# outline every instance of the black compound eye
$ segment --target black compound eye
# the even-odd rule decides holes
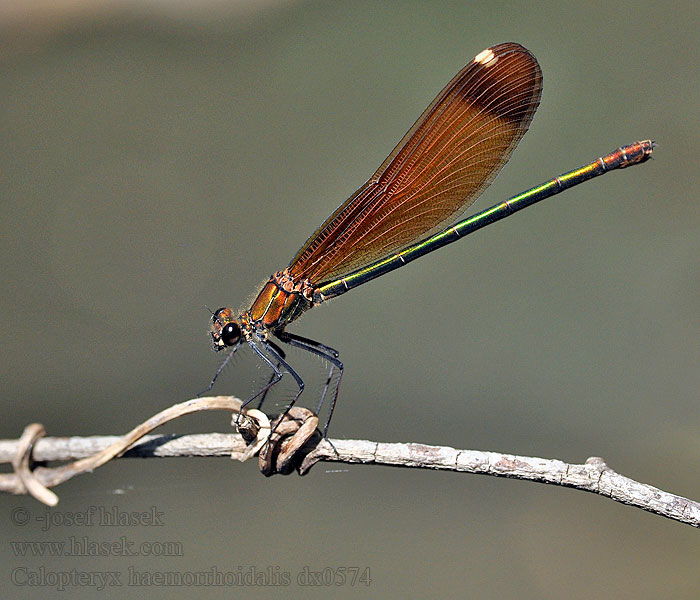
[[[240,328],[238,324],[234,322],[230,322],[225,325],[222,329],[220,338],[224,345],[228,346],[232,346],[239,342],[241,336],[241,332]]]

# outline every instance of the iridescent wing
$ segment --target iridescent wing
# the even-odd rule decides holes
[[[289,268],[294,278],[307,278],[315,285],[344,276],[377,260],[395,253],[445,224],[471,205],[498,173],[529,126],[541,96],[542,74],[535,57],[525,48],[515,43],[504,43],[482,51],[452,79],[425,111],[371,178],[344,203],[314,232],[291,262]]]

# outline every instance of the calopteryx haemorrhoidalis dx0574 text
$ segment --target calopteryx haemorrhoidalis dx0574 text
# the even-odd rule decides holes
[[[247,311],[238,314],[226,307],[212,314],[211,333],[215,350],[232,349],[205,392],[211,389],[226,363],[244,341],[272,369],[270,381],[242,404],[265,398],[266,392],[288,372],[299,387],[287,410],[295,403],[304,389],[304,381],[286,359],[285,353],[270,337],[325,358],[330,365],[330,373],[316,412],[331,385],[330,412],[323,431],[326,435],[337,397],[343,369],[338,352],[327,345],[287,332],[285,327],[311,308],[526,207],[608,171],[641,163],[650,157],[654,144],[647,140],[627,145],[582,167],[562,175],[459,222],[446,226],[456,215],[471,205],[501,169],[529,126],[540,100],[543,79],[536,59],[527,49],[515,43],[503,43],[482,51],[448,83],[368,181],[330,215],[309,238],[286,268],[272,275]]]

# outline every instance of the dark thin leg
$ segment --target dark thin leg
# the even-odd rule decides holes
[[[196,395],[197,398],[201,397],[204,394],[208,393],[212,389],[221,373],[231,359],[233,355],[241,344],[238,344],[232,349],[217,370],[213,378],[207,387]]]
[[[318,354],[313,348],[324,352],[319,355],[331,361],[329,354],[336,358],[340,355],[338,352],[332,348],[323,344],[307,338],[286,332],[282,332],[282,336],[278,335],[277,337],[286,343],[306,350]],[[319,414],[334,374],[335,364],[332,363],[317,406],[315,413]],[[280,350],[276,344],[274,349]],[[290,340],[294,340],[295,343],[290,343]],[[271,343],[268,339],[268,343]]]
[[[283,342],[295,347],[300,348],[317,355],[329,361],[332,364],[326,386],[326,390],[333,375],[333,367],[337,368],[339,372],[338,379],[336,383],[330,406],[329,414],[323,429],[323,437],[326,438],[328,429],[334,410],[338,395],[339,388],[343,373],[343,363],[338,359],[339,353],[335,350],[325,345],[315,341],[283,331],[275,332],[276,337]],[[321,400],[317,410],[317,415],[325,396],[325,388]]]
[[[268,384],[241,404],[241,410],[259,396],[266,393],[270,388],[280,381],[283,375],[283,371],[276,366],[257,345],[255,342],[248,340],[248,343],[255,353],[259,355],[270,367],[273,371],[273,375]],[[282,364],[286,364],[272,350],[273,358],[279,359],[276,361],[278,362],[282,361]]]
[[[326,395],[334,374],[335,365],[331,365],[328,376],[324,385],[319,402],[316,408],[316,414],[318,415],[324,402]]]
[[[325,352],[325,354],[329,354],[335,358],[339,358],[339,352],[336,350],[324,344],[314,340],[285,331],[283,331],[274,333],[278,338],[286,343],[291,343],[287,340],[293,340],[301,344],[321,350]]]
[[[257,409],[261,410],[264,402],[275,377],[275,372],[273,372],[267,385],[265,390],[262,395],[258,404]],[[282,358],[286,358],[286,355],[282,349],[278,346],[272,342],[268,340],[268,342]],[[280,364],[278,363],[277,367],[279,368]]]
[[[305,384],[301,377],[277,351],[277,345],[268,341],[264,341],[260,343],[265,349],[295,380],[298,386],[298,390],[295,396],[287,406],[274,427],[272,429],[268,441],[277,428],[289,411],[294,405],[304,390]],[[273,365],[270,361],[253,343],[249,342],[254,349],[268,364]],[[282,373],[279,375],[281,380]]]
[[[267,341],[266,339],[266,344],[272,347],[274,350],[281,358],[286,360],[286,354],[282,348],[278,345],[269,339]]]

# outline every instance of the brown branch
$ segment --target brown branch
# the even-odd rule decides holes
[[[310,437],[317,422],[308,411],[303,418],[297,413],[279,426],[270,423],[260,411],[246,411],[238,424],[243,434],[145,435],[157,426],[183,415],[201,410],[228,410],[237,414],[241,401],[231,397],[213,397],[187,401],[162,411],[124,436],[103,436],[38,439],[42,431],[28,431],[21,440],[0,440],[0,462],[12,462],[16,473],[0,475],[0,491],[31,494],[47,504],[54,505],[58,498],[47,489],[80,473],[90,471],[116,457],[230,456],[245,461],[261,449],[260,466],[264,473],[288,472],[295,464],[300,474],[305,474],[318,461],[371,464],[446,470],[522,479],[574,488],[598,494],[695,527],[700,527],[700,503],[658,489],[623,476],[610,469],[601,458],[591,457],[583,464],[570,464],[555,460],[409,443],[381,443],[362,440],[321,440],[320,436]],[[33,461],[76,461],[56,468],[38,467],[28,472],[29,452]],[[271,427],[276,427],[272,441],[266,446]]]

